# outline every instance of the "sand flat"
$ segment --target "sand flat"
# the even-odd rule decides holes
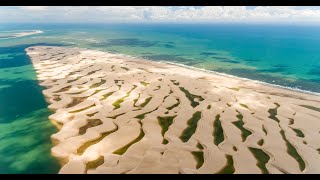
[[[40,34],[44,32],[40,30],[28,30],[26,31],[16,32],[12,31],[14,32],[7,31],[3,32],[4,31],[0,32],[0,39],[9,39],[22,37],[27,36],[38,34]]]
[[[320,97],[318,96],[265,85],[248,80],[195,70],[174,65],[149,61],[122,55],[84,49],[47,46],[35,46],[26,49],[37,72],[39,83],[46,88],[43,93],[54,113],[48,118],[60,127],[59,132],[51,136],[55,143],[51,153],[62,162],[61,173],[202,173],[320,173],[320,142]]]

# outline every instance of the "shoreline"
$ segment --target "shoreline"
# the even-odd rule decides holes
[[[10,36],[8,37],[4,37],[2,38],[0,35],[0,40],[2,39],[12,39],[22,37],[33,35],[38,34],[44,33],[43,31],[39,30],[30,30],[26,31],[20,31],[16,33],[11,33],[10,35],[10,32],[12,32],[13,31],[9,31],[8,30],[9,34],[5,36]]]
[[[267,85],[253,81],[214,72],[210,72],[163,62],[158,62],[137,57],[81,48],[71,48],[52,46],[36,46],[25,49],[36,71],[39,84],[45,87],[43,93],[49,103],[48,108],[55,112],[48,119],[62,127],[59,131],[51,136],[55,143],[51,149],[52,155],[62,163],[61,173],[169,173],[199,174],[204,173],[251,173],[255,174],[266,173],[276,174],[291,173],[320,173],[318,150],[320,146],[318,141],[320,128],[318,121],[320,117],[320,96]]]
[[[119,55],[130,58],[137,59],[144,61],[149,61],[157,63],[161,63],[178,66],[180,67],[187,68],[193,70],[198,71],[215,74],[218,75],[230,78],[237,78],[244,81],[252,81],[252,82],[268,86],[275,88],[280,88],[286,90],[307,94],[318,96],[320,96],[320,92],[315,92],[301,89],[297,88],[290,87],[279,85],[252,79],[242,77],[225,73],[219,72],[212,70],[208,70],[203,68],[199,68],[182,64],[180,63],[176,63],[168,61],[163,60],[157,61],[150,59],[145,59],[141,57],[134,56],[120,53],[116,53],[108,51],[102,51],[110,54]],[[84,48],[88,50],[98,51],[98,50],[90,48]]]
[[[296,92],[313,95],[320,96],[320,93],[306,90],[304,90],[297,88],[290,87],[274,84],[261,81],[257,80],[255,80],[238,76],[225,73],[215,71],[211,70],[208,70],[201,68],[194,67],[182,64],[169,62],[170,61],[163,61],[161,62],[166,63],[179,66],[186,68],[195,69],[193,70],[203,71],[208,73],[212,73],[215,74],[232,78],[238,78],[245,81],[251,81],[255,83],[258,83],[264,85],[270,86],[275,88],[279,88]]]

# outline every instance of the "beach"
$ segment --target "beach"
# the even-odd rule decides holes
[[[26,49],[36,71],[38,81],[45,89],[43,93],[53,113],[49,118],[60,131],[50,137],[53,142],[52,155],[60,161],[62,167],[58,173],[126,173],[130,174],[143,173],[180,173],[184,174],[221,173],[252,173],[256,174],[265,173],[277,174],[288,173],[320,173],[319,141],[320,133],[320,96],[271,86],[231,76],[226,76],[159,62],[155,62],[129,56],[81,48],[70,48],[51,46],[34,46]]]

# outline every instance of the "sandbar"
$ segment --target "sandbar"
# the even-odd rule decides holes
[[[60,130],[51,136],[54,144],[51,150],[53,156],[62,164],[59,173],[97,174],[139,174],[143,173],[184,174],[211,174],[228,173],[241,174],[248,173],[255,174],[268,173],[273,174],[320,173],[320,96],[270,86],[248,80],[195,70],[170,64],[150,61],[124,55],[86,49],[49,46],[34,46],[26,49],[36,71],[39,84],[44,87],[43,93],[48,103],[48,108],[54,113],[48,117]]]

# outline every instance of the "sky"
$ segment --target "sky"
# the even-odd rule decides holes
[[[316,7],[312,6],[308,7],[280,6],[281,7],[273,6],[248,6],[250,7],[241,6],[172,6],[174,7],[166,6],[92,6],[88,7],[84,6],[14,6],[2,6],[0,9],[0,23],[223,23],[288,23],[293,24],[297,23],[302,24],[320,24],[320,6]]]

